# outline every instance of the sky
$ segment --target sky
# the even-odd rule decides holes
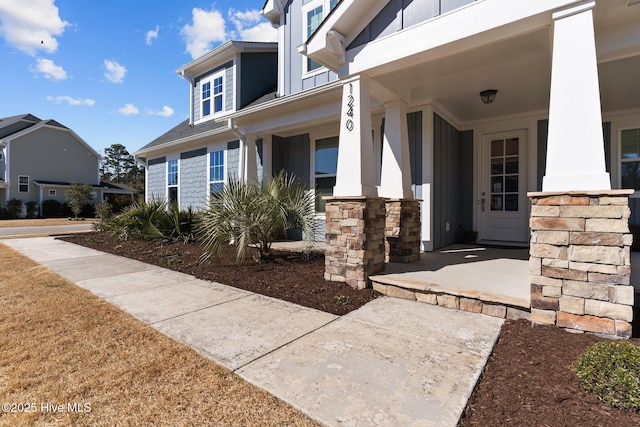
[[[131,154],[189,117],[189,83],[176,73],[177,69],[228,40],[277,41],[277,32],[259,12],[264,0],[41,0],[0,0],[0,118],[30,113],[44,120],[53,119],[70,128],[99,153],[113,144],[123,144]]]

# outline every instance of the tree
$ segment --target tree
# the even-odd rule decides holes
[[[135,190],[136,199],[144,198],[144,168],[138,165],[135,159],[122,144],[113,144],[104,150],[105,153],[102,159],[100,167],[100,181],[120,183],[130,186]]]
[[[86,205],[90,202],[92,195],[92,187],[88,184],[80,184],[73,182],[66,194],[66,199],[76,219],[79,214]]]

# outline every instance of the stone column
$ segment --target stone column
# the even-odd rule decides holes
[[[634,289],[630,282],[630,250],[632,239],[628,225],[629,212],[628,197],[634,190],[610,190],[606,191],[588,191],[528,193],[532,203],[531,222],[530,270],[531,274],[531,319],[533,323],[553,324],[566,329],[627,338],[631,336],[631,324],[633,317]]]
[[[362,289],[368,286],[368,276],[384,270],[384,253],[385,203],[383,199],[371,197],[332,197],[327,199],[326,208],[326,233],[325,276],[326,280],[345,282],[356,289]]]
[[[419,201],[414,199],[387,199],[386,204],[385,243],[385,262],[393,262],[408,263],[420,260],[420,238],[421,234],[420,205]]]

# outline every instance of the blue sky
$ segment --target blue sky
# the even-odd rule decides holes
[[[0,117],[30,113],[42,119],[54,119],[72,129],[102,155],[104,148],[116,143],[122,144],[132,153],[187,118],[189,111],[189,87],[187,81],[177,75],[175,70],[228,40],[276,41],[277,33],[259,13],[264,0],[219,0],[215,1],[153,0],[0,0],[0,78],[1,86]]]

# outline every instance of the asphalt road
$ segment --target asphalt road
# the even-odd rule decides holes
[[[93,224],[86,224],[72,224],[66,225],[44,226],[13,227],[0,228],[0,236],[4,237],[9,236],[45,235],[62,234],[70,232],[75,232],[92,231]]]

